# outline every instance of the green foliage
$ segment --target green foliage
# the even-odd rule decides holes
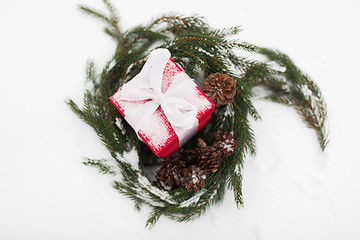
[[[185,222],[201,216],[210,206],[221,202],[227,187],[233,191],[237,207],[242,206],[242,171],[244,160],[247,154],[255,154],[255,139],[248,120],[250,116],[256,119],[260,118],[251,101],[251,91],[254,86],[263,86],[271,93],[268,98],[274,101],[284,103],[295,107],[309,126],[316,130],[322,149],[326,146],[326,133],[324,125],[326,118],[325,104],[318,88],[307,76],[300,71],[286,55],[278,52],[257,47],[251,44],[233,39],[241,28],[237,27],[226,29],[213,29],[200,17],[175,15],[161,17],[144,26],[139,26],[122,32],[118,26],[119,20],[113,7],[108,1],[104,0],[109,12],[109,16],[86,6],[80,6],[81,10],[102,20],[107,24],[105,31],[118,43],[113,59],[107,63],[100,75],[96,74],[93,61],[88,63],[85,81],[91,85],[85,92],[83,107],[81,108],[71,100],[66,101],[71,109],[83,120],[92,127],[111,154],[123,177],[114,181],[113,187],[134,201],[137,210],[144,204],[151,206],[153,210],[146,224],[149,227],[154,225],[162,214],[176,221]],[[197,193],[187,192],[185,188],[178,188],[168,192],[151,184],[143,174],[142,167],[157,160],[156,156],[138,139],[136,133],[109,101],[109,97],[140,71],[148,55],[152,50],[160,47],[169,49],[174,60],[193,78],[200,78],[199,72],[203,72],[206,76],[211,73],[219,72],[228,74],[236,80],[237,90],[233,103],[217,108],[207,129],[198,134],[207,142],[212,142],[216,131],[232,132],[238,143],[237,152],[223,160],[217,172],[211,174],[207,177],[205,187]],[[286,69],[282,72],[272,68],[268,63],[259,62],[238,55],[233,51],[238,49],[263,55]],[[113,174],[114,170],[106,164],[105,160],[88,160],[83,164],[98,167],[100,172]],[[126,153],[136,150],[141,164],[135,164],[126,158]],[[309,91],[305,93],[305,86]],[[191,147],[190,143],[184,147]]]
[[[107,174],[114,175],[116,174],[112,167],[106,164],[107,160],[105,159],[100,160],[96,160],[88,158],[82,163],[87,166],[92,166],[98,168],[99,172],[103,174]]]
[[[295,65],[291,59],[285,54],[278,51],[267,49],[260,49],[259,53],[267,57],[269,61],[285,69],[282,71],[274,71],[271,73],[258,80],[258,84],[265,87],[270,93],[267,98],[273,101],[295,107],[307,126],[315,130],[322,150],[324,151],[328,141],[328,135],[326,127],[326,122],[327,116],[326,105],[318,86],[305,74],[299,69]]]

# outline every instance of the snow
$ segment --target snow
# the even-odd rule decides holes
[[[159,202],[154,200],[153,199],[147,191],[141,189],[135,188],[131,188],[136,192],[136,196],[141,199],[145,201],[149,204],[155,207],[164,207],[164,203],[163,202]]]
[[[75,116],[64,103],[66,96],[81,104],[84,88],[86,62],[90,58],[95,61],[97,73],[113,55],[115,43],[103,33],[103,24],[77,10],[76,4],[83,3],[106,11],[101,0],[75,1],[0,1],[0,101],[1,105],[0,132],[0,239],[8,240],[83,239],[89,240],[116,239],[197,239],[201,238],[214,239],[279,240],[295,239],[360,240],[360,165],[358,149],[359,123],[359,83],[357,75],[360,37],[355,30],[360,19],[358,1],[305,1],[265,0],[243,2],[226,0],[215,6],[199,1],[185,0],[181,2],[159,0],[156,4],[145,0],[139,9],[137,1],[117,2],[123,29],[147,23],[154,17],[168,12],[197,13],[206,16],[211,25],[218,27],[229,27],[240,24],[244,30],[239,36],[241,40],[284,51],[319,84],[329,109],[330,142],[325,152],[321,152],[314,132],[306,126],[292,108],[255,98],[254,104],[262,118],[261,122],[250,119],[256,138],[257,156],[245,158],[243,171],[243,186],[244,208],[237,209],[231,192],[227,190],[222,203],[212,207],[197,220],[186,223],[176,223],[163,216],[151,231],[144,228],[150,209],[145,205],[139,213],[130,199],[118,193],[112,186],[114,176],[100,175],[96,169],[82,165],[83,156],[95,159],[112,158],[91,128]],[[194,198],[182,204],[189,205],[198,200]]]
[[[172,196],[166,191],[152,185],[146,177],[144,176],[139,175],[138,181],[143,187],[147,189],[153,194],[159,197],[160,199],[165,201],[170,204],[176,204],[177,202],[173,200],[172,201]]]
[[[118,160],[129,163],[135,170],[139,170],[139,157],[136,151],[133,151],[129,152],[124,152],[123,156],[122,156],[118,153],[115,154],[118,156],[116,156]]]
[[[234,114],[232,103],[231,103],[227,105],[224,113],[224,117],[232,117]]]
[[[115,121],[116,126],[119,128],[122,134],[125,134],[125,130],[123,124],[122,125],[122,120],[120,118],[116,118]]]
[[[308,98],[312,96],[312,92],[308,87],[307,85],[303,85],[301,88],[301,90],[305,97]]]
[[[192,183],[195,184],[199,181],[199,179],[195,171],[193,171],[192,174]]]
[[[180,204],[180,208],[181,207],[185,208],[195,204],[199,201],[200,197],[206,192],[206,189],[202,189],[197,193],[193,195],[194,196],[188,199],[189,200],[184,201]]]
[[[227,152],[233,152],[234,150],[234,139],[230,139],[232,140],[230,141],[227,139],[226,138],[224,142],[221,142],[220,147],[221,147],[227,150]]]

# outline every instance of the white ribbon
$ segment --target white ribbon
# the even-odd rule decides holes
[[[133,120],[128,122],[136,122],[132,126],[137,133],[147,122],[149,118],[153,115],[159,106],[160,106],[171,125],[181,141],[183,137],[187,138],[191,137],[189,135],[194,135],[194,127],[196,133],[198,122],[196,117],[197,109],[194,105],[184,99],[175,96],[179,96],[179,91],[183,92],[184,90],[195,87],[193,81],[183,72],[179,73],[174,79],[164,94],[161,89],[163,73],[166,65],[170,58],[170,52],[166,49],[158,49],[153,51],[152,51],[147,61],[139,74],[134,77],[133,79],[123,86],[121,97],[121,100],[134,101],[148,100],[144,103],[142,103],[136,111],[126,111],[125,118],[131,119]],[[180,133],[182,129],[184,133]],[[138,115],[140,111],[141,116]]]

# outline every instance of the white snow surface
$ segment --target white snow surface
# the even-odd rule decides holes
[[[295,1],[277,0],[237,1],[225,0],[217,4],[211,4],[207,1],[142,1],[140,9],[138,1],[117,1],[115,5],[119,10],[123,29],[146,23],[155,17],[171,11],[189,14],[196,12],[206,17],[211,25],[219,28],[243,25],[239,39],[262,46],[271,47],[284,51],[319,84],[326,100],[329,111],[330,142],[325,152],[321,152],[313,129],[308,129],[292,108],[254,98],[254,104],[262,117],[261,121],[250,120],[256,137],[257,155],[246,159],[243,171],[243,187],[244,207],[237,210],[233,198],[233,193],[227,190],[223,202],[210,208],[200,219],[186,223],[177,223],[163,216],[150,231],[144,227],[151,209],[145,206],[140,212],[136,211],[132,201],[112,188],[112,177],[98,174],[97,170],[81,164],[83,157],[98,159],[111,157],[91,128],[76,117],[63,102],[68,96],[81,105],[85,83],[85,64],[89,58],[95,61],[98,73],[115,50],[115,43],[103,33],[101,22],[79,12],[77,4],[86,4],[106,11],[101,0],[21,1],[0,1],[0,102],[1,106],[0,135],[0,239],[9,240],[62,240],[83,239],[90,240],[135,239],[200,239],[292,240],[297,239],[360,240],[360,159],[358,151],[359,117],[359,87],[358,62],[360,36],[356,30],[360,21],[360,2],[354,0],[334,1]]]

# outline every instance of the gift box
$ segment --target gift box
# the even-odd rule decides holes
[[[110,97],[110,100],[136,132],[140,140],[146,143],[157,156],[163,158],[172,154],[199,131],[208,123],[215,108],[214,104],[193,81],[170,57],[170,52],[166,49],[157,49],[151,52],[147,61],[139,74],[120,88],[115,94]]]

